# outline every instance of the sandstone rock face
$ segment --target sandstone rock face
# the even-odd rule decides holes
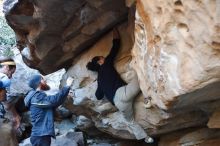
[[[191,146],[195,146],[193,145],[200,146],[218,146],[220,142],[219,137],[220,139],[220,131],[218,130],[216,130],[205,128],[201,129],[193,129],[186,131],[176,132],[172,134],[167,135],[162,137],[161,140],[159,144],[159,146],[186,146],[184,145]]]
[[[12,83],[10,87],[10,93],[14,95],[22,93],[26,94],[27,92],[31,90],[31,89],[28,85],[28,81],[29,81],[31,76],[35,74],[40,74],[40,72],[38,70],[32,69],[25,65],[25,64],[22,59],[22,57],[18,49],[13,49],[14,54],[16,54],[14,57],[14,59],[16,63],[16,71],[13,75],[12,79]],[[47,94],[52,94],[56,93],[59,89],[60,84],[60,80],[61,80],[63,75],[66,71],[63,69],[60,70],[55,72],[51,74],[44,76],[42,75],[46,81],[47,83],[51,88],[51,90],[47,91]]]
[[[88,118],[92,119],[95,123],[95,126],[102,131],[106,132],[114,136],[124,138],[133,139],[134,137],[131,130],[131,134],[126,130],[124,126],[128,127],[121,117],[120,113],[116,112],[118,110],[112,106],[108,101],[98,101],[95,96],[95,91],[97,87],[97,81],[96,83],[97,74],[93,72],[87,70],[86,65],[94,56],[106,56],[109,52],[112,45],[112,33],[109,33],[104,37],[89,50],[81,56],[76,59],[75,65],[70,68],[67,72],[65,76],[62,84],[65,84],[65,80],[67,76],[71,76],[75,80],[72,86],[73,94],[73,103],[66,107],[75,113],[80,115],[80,114],[84,115]],[[126,29],[127,24],[122,24],[124,25],[119,26],[120,33],[122,37],[122,46],[119,54],[115,62],[117,62],[116,67],[126,81],[130,80],[133,74],[132,71],[129,71],[129,63],[131,59],[130,53],[131,45],[132,41],[131,40],[130,35]],[[118,128],[112,127],[116,122],[121,120],[121,124]],[[81,110],[76,110],[78,108]],[[119,118],[115,121],[113,120]]]
[[[23,52],[23,58],[29,66],[37,68],[44,73],[50,73],[60,68],[70,66],[73,59],[77,56],[89,46],[91,46],[100,36],[111,28],[116,24],[126,19],[127,11],[124,0],[104,0],[106,1],[98,0],[68,0],[62,1],[58,0],[24,1],[16,1],[6,0],[4,4],[4,11],[9,24],[14,30],[16,34],[18,43],[17,44],[20,51]]]
[[[74,82],[72,86],[73,97],[73,101],[68,101],[67,108],[77,115],[84,115],[88,118],[92,119],[98,129],[102,131],[110,134],[116,137],[127,139],[135,139],[134,134],[140,132],[140,130],[130,128],[130,123],[124,120],[120,112],[113,106],[108,101],[104,100],[100,101],[96,99],[95,94],[97,86],[97,74],[86,69],[86,65],[89,60],[95,56],[106,56],[109,52],[112,45],[112,35],[113,34],[109,33],[94,45],[92,48],[76,59],[73,66],[68,70],[63,79],[62,84],[65,85],[65,81],[68,76],[74,77]],[[136,99],[134,103],[135,121],[141,125],[145,129],[148,134],[153,135],[158,135],[162,134],[176,130],[181,129],[188,127],[200,126],[205,125],[208,120],[208,113],[211,112],[217,108],[219,104],[219,102],[208,103],[200,104],[191,108],[172,111],[165,111],[155,106],[149,109],[145,109],[145,102],[144,104],[145,96],[141,93]],[[122,41],[122,45],[119,53],[115,61],[115,66],[117,70],[125,81],[128,82],[133,78],[134,70],[130,67],[136,63],[132,61],[132,57],[130,52],[132,44],[132,36],[127,29],[131,26],[125,23],[125,24],[118,26],[120,33]],[[139,81],[141,82],[143,81],[140,76]]]
[[[214,111],[207,124],[207,126],[210,128],[220,128],[220,112],[218,108],[215,112]]]
[[[134,77],[134,72],[137,73],[142,93],[134,100],[134,108],[135,120],[149,135],[161,137],[160,145],[190,145],[198,144],[203,145],[220,143],[215,137],[219,138],[219,130],[208,129],[208,128],[186,130],[175,133],[174,131],[195,127],[204,127],[208,124],[209,128],[215,128],[219,128],[218,121],[219,110],[217,110],[220,105],[220,92],[218,91],[220,87],[220,32],[220,1],[191,0],[193,1],[169,0],[165,1],[159,0],[152,1],[148,0],[137,0],[135,5],[135,0],[126,0],[126,4],[129,8],[128,21],[117,26],[120,32],[122,43],[119,53],[115,61],[115,67],[125,81],[128,82]],[[76,1],[65,3],[58,1],[51,3],[48,1],[28,2],[24,1],[20,2],[6,3],[6,15],[10,25],[14,28],[18,38],[18,43],[24,59],[26,63],[39,69],[44,73],[48,73],[62,67],[71,66],[63,77],[61,81],[63,87],[69,75],[75,80],[72,86],[72,99],[68,99],[65,105],[71,112],[79,116],[84,116],[89,119],[89,123],[85,124],[84,128],[92,128],[94,126],[101,131],[118,138],[131,139],[136,139],[135,134],[141,131],[130,126],[133,123],[125,121],[122,115],[115,107],[105,100],[98,101],[95,96],[95,92],[97,87],[97,74],[86,69],[86,65],[89,60],[95,56],[106,56],[109,52],[112,45],[112,36],[111,32],[98,38],[105,32],[122,19],[127,10],[125,7],[125,1],[100,1],[96,0],[92,1]],[[145,107],[145,101],[149,96],[152,100],[153,106],[147,110]],[[60,8],[55,8],[58,4]]]
[[[213,1],[209,2],[204,0],[198,1],[194,0],[192,1],[170,0],[166,1],[158,0],[154,1],[146,0],[137,0],[137,7],[135,25],[135,44],[132,51],[135,57],[136,64],[134,66],[141,80],[140,85],[144,95],[147,97],[152,97],[154,104],[163,109],[177,108],[205,101],[218,99],[220,95],[219,89],[220,85],[220,51],[220,24],[219,1]]]

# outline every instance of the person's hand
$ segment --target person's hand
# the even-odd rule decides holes
[[[69,86],[73,85],[72,84],[74,79],[72,77],[68,77],[66,81],[66,85]]]
[[[70,90],[68,94],[67,98],[70,99],[74,97],[74,91],[72,90]]]
[[[113,31],[113,38],[115,39],[119,39],[120,37],[119,32],[117,28],[114,28]]]

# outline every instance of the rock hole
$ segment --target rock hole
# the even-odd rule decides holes
[[[220,50],[220,42],[213,41],[212,43],[212,47],[215,49],[216,49]]]
[[[157,14],[162,14],[162,8],[161,7],[157,7]]]
[[[189,31],[189,30],[188,26],[184,23],[180,23],[176,26],[180,29],[184,29],[185,31]]]
[[[179,15],[183,15],[184,14],[182,10],[178,9],[175,9],[174,12]]]
[[[177,6],[183,6],[182,2],[180,1],[182,0],[177,0],[174,4]]]
[[[165,25],[166,31],[169,32],[175,24],[174,22],[167,22]]]
[[[155,44],[156,43],[160,41],[161,41],[161,37],[158,35],[156,35],[154,39]]]

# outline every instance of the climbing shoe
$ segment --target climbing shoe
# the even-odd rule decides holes
[[[153,138],[152,138],[148,136],[149,137],[147,137],[143,140],[147,143],[153,143],[154,142]]]
[[[144,107],[148,109],[149,108],[153,107],[152,106],[151,98],[145,98],[144,101]]]

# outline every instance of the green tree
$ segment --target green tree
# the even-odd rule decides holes
[[[12,57],[14,54],[12,50],[10,49],[14,47],[15,47],[16,42],[15,37],[14,31],[11,29],[7,23],[5,18],[3,17],[5,16],[0,16],[0,56],[5,56]]]

